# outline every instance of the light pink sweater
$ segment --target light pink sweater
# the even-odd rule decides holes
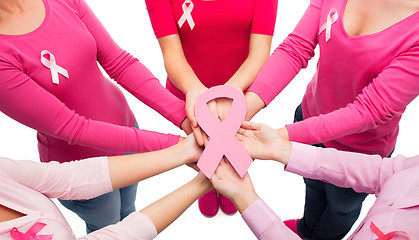
[[[419,12],[416,13],[377,33],[359,36],[349,36],[345,30],[342,20],[347,0],[312,0],[304,15],[294,30],[274,52],[262,69],[249,91],[256,92],[268,105],[308,62],[313,57],[315,46],[320,45],[320,55],[316,72],[308,86],[302,102],[304,121],[287,125],[290,140],[308,144],[323,143],[327,146],[341,150],[388,156],[394,148],[399,128],[398,124],[406,106],[419,94]],[[338,19],[330,27],[331,38],[326,42],[326,30],[320,31],[321,26],[325,24],[332,9],[336,9]]]
[[[326,181],[340,187],[351,188],[358,192],[363,192],[377,195],[377,199],[365,218],[356,230],[348,239],[362,240],[379,238],[370,228],[372,222],[385,234],[395,231],[404,232],[412,239],[419,239],[419,229],[416,225],[419,221],[419,156],[408,158],[401,156],[390,158],[383,158],[377,155],[367,155],[356,153],[342,152],[329,148],[318,148],[293,142],[290,158],[286,170],[308,178]],[[281,239],[288,240],[300,238],[288,229],[266,204],[260,200],[251,205],[242,215],[248,225],[259,239],[268,240]],[[406,235],[399,233],[391,240],[407,240]]]
[[[110,77],[139,99],[178,126],[185,119],[184,103],[167,91],[146,67],[116,44],[88,6],[84,0],[43,0],[45,8],[45,18],[41,26],[32,32],[22,35],[0,35],[0,111],[14,119],[38,131],[38,143],[41,160],[45,162],[53,160],[63,162],[97,156],[107,156],[130,152],[142,152],[162,149],[177,143],[178,136],[162,134],[133,128],[135,119],[123,94],[114,83],[105,78],[98,66],[98,61]],[[59,73],[59,85],[52,82],[51,69],[41,64],[41,53],[45,49],[54,55],[56,65],[68,71],[68,78]],[[47,60],[52,61],[48,55],[43,55]],[[138,120],[145,116],[138,115]]]
[[[112,191],[112,186],[110,181],[107,158],[101,157],[60,164],[55,162],[41,163],[30,161],[15,161],[0,157],[0,204],[4,206],[26,215],[16,219],[0,223],[0,239],[8,240],[12,239],[9,232],[15,226],[19,231],[24,233],[37,222],[48,224],[37,235],[46,235],[53,234],[53,240],[72,240],[76,239],[69,225],[57,207],[49,198],[72,199],[89,199],[103,194]],[[115,225],[111,225],[78,239],[123,240],[133,240],[152,239],[158,234],[151,220],[141,213],[136,212],[131,214],[121,222]]]

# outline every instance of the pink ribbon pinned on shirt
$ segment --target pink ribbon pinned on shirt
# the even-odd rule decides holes
[[[59,77],[58,73],[66,77],[67,78],[69,78],[68,71],[65,69],[57,65],[56,62],[55,56],[47,50],[43,50],[41,53],[41,62],[43,65],[51,70],[52,82],[55,84],[59,84]],[[51,60],[49,60],[43,56],[45,55],[49,55],[50,59]]]
[[[333,23],[335,23],[338,19],[338,13],[336,9],[334,8],[332,8],[329,12],[326,23],[325,23],[321,26],[318,34],[320,35],[325,29],[326,31],[326,43],[331,37],[331,30]]]
[[[408,240],[410,239],[406,232],[400,231],[395,231],[385,234],[372,222],[371,221],[370,228],[374,233],[374,234],[378,236],[379,237],[375,240],[390,240],[393,236],[398,235],[404,235]]]
[[[200,126],[210,138],[210,140],[205,149],[198,162],[198,166],[208,178],[211,178],[219,164],[223,156],[226,156],[240,177],[244,176],[251,164],[252,160],[248,153],[237,139],[235,136],[245,117],[246,113],[246,103],[243,94],[232,87],[220,85],[210,88],[200,96],[195,106],[195,113],[197,121]],[[229,112],[225,119],[221,122],[210,110],[207,105],[209,101],[219,97],[224,97],[233,99],[233,102]]]
[[[16,228],[13,228],[10,232],[11,237],[15,240],[52,240],[53,236],[53,234],[47,235],[37,235],[47,224],[36,222],[26,233],[18,232],[20,231]]]
[[[180,29],[186,20],[187,21],[192,31],[193,27],[194,29],[195,24],[193,19],[191,13],[194,7],[194,5],[191,0],[185,0],[183,4],[182,5],[183,14],[179,20],[178,22],[179,26]],[[186,5],[189,3],[189,6]]]

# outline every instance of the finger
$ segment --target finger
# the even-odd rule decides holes
[[[198,127],[194,128],[193,126],[192,129],[192,130],[196,140],[199,146],[203,146],[204,144],[204,140],[203,138],[201,129]]]
[[[237,132],[238,133],[242,135],[244,135],[246,131],[247,130],[243,128],[239,128]]]
[[[237,139],[241,142],[245,139],[243,135],[241,134],[236,134],[235,138],[236,136],[236,140]]]

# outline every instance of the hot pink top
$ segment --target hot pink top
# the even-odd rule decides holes
[[[123,50],[114,42],[84,0],[43,0],[45,8],[45,18],[41,26],[32,32],[22,35],[0,35],[0,110],[12,118],[38,131],[39,152],[42,161],[56,160],[62,162],[94,156],[114,155],[126,152],[140,152],[156,150],[175,144],[178,140],[177,136],[156,133],[133,128],[135,119],[122,93],[117,86],[104,77],[96,63],[99,62],[109,76],[139,99],[179,126],[185,117],[184,103],[167,91],[151,73],[139,61]],[[43,56],[44,60],[52,64],[51,69],[41,63],[41,53],[45,50],[52,54],[55,60],[48,53]],[[59,84],[53,83],[52,73],[57,72]],[[59,71],[58,67],[65,69],[68,73],[68,79]]]
[[[317,71],[309,85],[302,101],[304,121],[286,126],[291,140],[308,144],[323,143],[327,146],[343,150],[388,156],[395,146],[400,118],[406,107],[419,93],[419,21],[419,11],[378,33],[352,37],[347,34],[342,23],[342,18],[347,0],[311,0],[310,5],[295,29],[274,52],[260,72],[249,90],[256,93],[268,104],[285,87],[313,56],[315,47],[319,44],[320,54]],[[326,24],[330,12],[331,25]],[[330,29],[330,38],[326,43],[327,33]],[[327,29],[320,31],[324,23]],[[334,16],[338,17],[336,21],[332,21]]]
[[[112,191],[109,175],[107,158],[103,157],[61,164],[55,162],[47,163],[39,163],[31,161],[15,161],[0,157],[0,204],[21,213],[26,215],[22,217],[0,223],[0,239],[8,240],[12,239],[9,232],[15,226],[20,232],[24,233],[37,222],[48,224],[37,235],[46,235],[53,234],[53,240],[72,240],[76,239],[70,227],[62,214],[56,206],[49,198],[72,199],[88,199]],[[131,214],[121,222],[115,225],[111,225],[78,239],[97,239],[104,240],[108,239],[123,240],[153,239],[157,234],[155,227],[149,218],[138,212]]]
[[[151,21],[156,37],[160,38],[168,35],[179,34],[186,59],[200,81],[208,88],[213,86],[225,84],[235,73],[247,58],[249,51],[250,33],[269,35],[273,35],[275,24],[278,0],[192,0],[193,4],[193,8],[190,14],[195,24],[193,31],[187,21],[180,27],[178,23],[184,12],[182,6],[185,0],[146,0],[147,7]],[[166,83],[168,89],[181,99],[185,99],[185,95],[168,79]]]
[[[390,158],[383,158],[377,155],[367,155],[356,153],[342,152],[329,148],[318,148],[293,142],[290,158],[285,170],[308,178],[326,181],[340,187],[351,188],[358,192],[364,192],[376,195],[377,199],[360,225],[348,239],[360,240],[373,239],[378,239],[377,232],[372,230],[371,226],[372,222],[384,235],[395,231],[397,234],[390,239],[399,240],[415,239],[419,238],[419,229],[416,225],[419,221],[419,172],[419,156],[408,158],[401,156]],[[257,237],[264,240],[283,239],[300,239],[283,225],[282,221],[262,201],[257,201],[244,211],[243,217]]]

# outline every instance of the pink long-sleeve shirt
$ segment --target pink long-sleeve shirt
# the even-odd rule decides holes
[[[195,24],[193,30],[186,21],[181,27],[178,22],[184,13],[182,5],[186,0],[146,0],[147,8],[154,31],[157,38],[175,34],[179,34],[184,54],[187,61],[200,81],[208,88],[213,86],[225,84],[241,66],[248,56],[249,52],[250,34],[254,34],[273,35],[275,26],[278,0],[226,0],[218,1],[192,0],[193,8],[190,14]],[[184,99],[186,95],[174,85],[169,78],[166,82],[166,87],[179,98]]]
[[[143,102],[157,111],[179,127],[185,117],[184,103],[166,90],[147,68],[115,43],[91,10],[83,0],[43,0],[45,8],[45,18],[40,27],[29,33],[21,35],[0,35],[0,111],[14,119],[38,131],[38,143],[41,160],[45,162],[52,160],[63,162],[95,156],[114,155],[126,152],[140,152],[156,150],[173,145],[179,140],[177,136],[157,133],[133,128],[135,119],[122,92],[102,74],[98,66],[98,61],[111,78]],[[68,78],[58,72],[59,84],[53,83],[51,69],[41,63],[41,53],[45,49],[55,56],[55,63],[48,54],[42,57],[68,71]]]
[[[419,229],[416,225],[419,221],[419,156],[408,158],[400,155],[392,158],[383,158],[378,155],[367,155],[356,153],[342,152],[329,148],[319,148],[293,142],[290,158],[285,170],[308,178],[322,180],[341,187],[352,188],[356,191],[375,194],[377,199],[360,225],[348,239],[361,240],[378,238],[371,228],[371,223],[375,224],[382,233],[386,234],[396,231],[401,232],[390,239],[397,239],[404,240],[408,239],[402,232],[406,233],[411,239],[417,239],[419,235]],[[262,202],[255,202],[243,213],[243,217],[252,230],[259,239],[300,239],[283,225],[282,221]]]
[[[112,187],[109,174],[107,157],[100,157],[60,164],[56,162],[44,163],[29,161],[16,161],[0,157],[0,204],[8,208],[24,214],[25,216],[0,223],[0,239],[8,240],[12,239],[9,232],[15,226],[19,231],[24,233],[37,222],[47,224],[37,235],[46,235],[53,234],[53,240],[72,240],[76,239],[70,227],[62,214],[50,198],[71,199],[89,199],[103,194],[112,191]],[[155,227],[149,218],[138,212],[134,212],[118,224],[109,226],[77,239],[82,240],[97,239],[104,240],[111,239],[118,240],[122,239],[126,240],[153,239],[157,234]]]
[[[323,143],[327,146],[341,150],[388,156],[395,146],[400,118],[406,107],[419,94],[419,24],[419,11],[385,29],[376,33],[358,36],[348,36],[342,21],[347,0],[311,0],[310,4],[302,18],[294,30],[274,52],[260,72],[249,90],[259,95],[266,104],[270,103],[308,62],[313,57],[315,47],[319,44],[320,54],[316,72],[308,86],[302,102],[304,121],[287,125],[290,140],[308,144]],[[332,23],[330,29],[330,39],[326,42],[326,30],[320,31],[322,26],[326,23],[329,14],[334,15],[332,9],[336,9],[337,21]]]

